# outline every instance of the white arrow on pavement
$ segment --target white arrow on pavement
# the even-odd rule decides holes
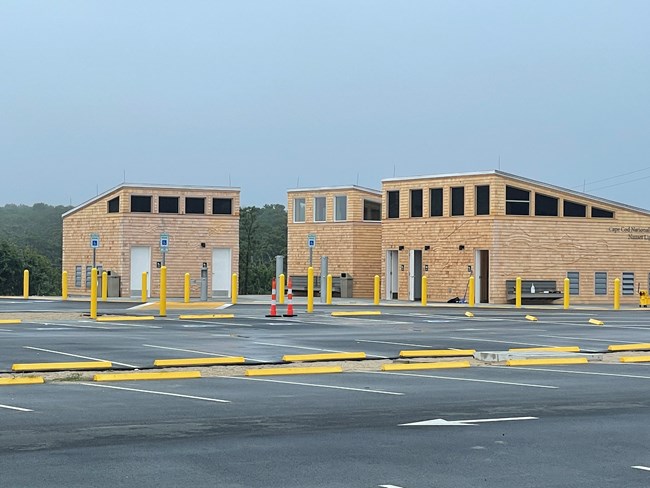
[[[535,420],[539,418],[535,417],[510,417],[508,418],[475,419],[467,420],[461,420],[449,421],[442,418],[403,424],[398,424],[401,426],[470,426],[482,423],[527,420]]]

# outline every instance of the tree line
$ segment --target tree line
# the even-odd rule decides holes
[[[61,295],[62,214],[73,208],[68,206],[55,206],[39,203],[32,206],[10,204],[0,208],[0,295],[22,295],[23,270],[28,269],[30,273],[30,293],[34,295]],[[287,254],[287,215],[285,207],[279,204],[268,204],[261,207],[244,207],[240,209],[240,239],[239,294],[268,294],[272,277],[275,276],[275,256]]]

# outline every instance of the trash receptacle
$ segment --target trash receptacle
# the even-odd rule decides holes
[[[120,275],[110,274],[107,278],[107,293],[108,297],[120,297]]]
[[[340,294],[341,298],[352,298],[353,294],[353,280],[352,276],[347,273],[341,273],[340,278],[340,284],[341,292]]]

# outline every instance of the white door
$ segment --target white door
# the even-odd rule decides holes
[[[212,296],[219,297],[231,297],[231,248],[213,248],[212,257]]]
[[[398,251],[388,250],[386,257],[386,277],[385,281],[386,287],[386,299],[389,300],[396,299],[398,296],[399,279],[398,270]]]
[[[130,292],[132,297],[142,296],[142,273],[147,271],[147,296],[151,296],[151,288],[150,284],[151,274],[151,248],[143,246],[133,246],[131,249],[130,274]]]

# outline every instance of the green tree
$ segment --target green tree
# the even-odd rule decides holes
[[[3,239],[0,243],[0,295],[22,295],[23,287],[23,273],[26,268],[30,273],[30,295],[60,295],[60,284],[59,273],[51,264],[48,258],[28,248],[22,248]]]

